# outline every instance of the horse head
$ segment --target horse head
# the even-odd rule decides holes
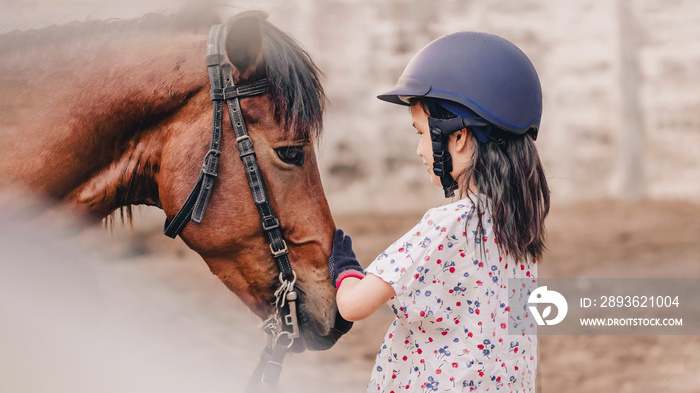
[[[298,312],[300,327],[309,349],[327,349],[351,326],[336,313],[335,289],[330,281],[327,266],[335,226],[322,188],[314,147],[322,128],[322,114],[325,97],[320,82],[320,73],[308,55],[289,37],[265,20],[265,15],[256,11],[239,15],[226,24],[225,61],[231,66],[234,86],[266,78],[270,86],[269,92],[240,99],[240,108],[272,208],[278,218],[296,277],[296,289],[300,296]],[[218,169],[210,200],[200,223],[188,223],[179,235],[189,247],[201,255],[213,273],[261,318],[273,314],[274,292],[280,285],[280,273],[271,253],[271,249],[250,189],[230,120],[225,116]],[[157,179],[160,203],[168,218],[172,219],[188,197],[198,168],[207,152],[208,134],[212,119],[211,111],[201,111],[201,100],[194,99],[180,111],[198,113],[187,120],[193,127],[173,134],[162,151],[159,173]]]

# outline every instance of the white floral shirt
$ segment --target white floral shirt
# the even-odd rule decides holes
[[[509,335],[508,278],[535,278],[537,269],[535,260],[515,264],[511,257],[500,253],[492,231],[492,223],[488,212],[482,214],[483,231],[477,239],[477,220],[475,207],[468,197],[457,202],[429,210],[417,225],[378,256],[365,271],[391,284],[397,294],[389,303],[396,316],[378,352],[367,392],[534,392],[536,369],[536,335]]]

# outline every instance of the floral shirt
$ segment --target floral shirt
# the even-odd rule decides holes
[[[366,270],[392,285],[396,294],[389,303],[396,316],[378,352],[367,392],[534,392],[536,369],[536,337],[522,334],[509,335],[508,278],[536,278],[536,260],[516,264],[508,254],[499,252],[498,241],[492,234],[492,223],[488,212],[482,214],[483,233],[477,234],[476,208],[468,197],[452,204],[429,210],[417,225],[377,257]]]

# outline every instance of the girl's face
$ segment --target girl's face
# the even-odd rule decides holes
[[[420,141],[417,148],[417,155],[422,158],[423,164],[427,166],[427,171],[430,176],[432,184],[442,187],[439,177],[433,173],[433,153],[429,130],[428,120],[428,116],[420,103],[417,103],[410,106],[413,123],[413,126],[417,131],[420,136]]]
[[[417,155],[421,157],[426,166],[432,182],[435,186],[442,187],[439,177],[433,173],[433,153],[428,121],[428,116],[421,103],[414,103],[410,108],[414,127],[420,135],[420,141],[417,148]],[[455,179],[465,170],[470,163],[473,155],[474,144],[470,142],[471,136],[467,130],[463,129],[450,135],[448,146],[448,150],[452,156],[453,170],[450,175]]]

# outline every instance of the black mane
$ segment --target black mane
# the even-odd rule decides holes
[[[314,140],[319,136],[323,128],[323,114],[326,98],[321,81],[322,74],[308,54],[289,36],[267,21],[261,23],[263,38],[263,58],[266,66],[267,76],[271,86],[272,101],[276,120],[290,133],[290,137]]]

